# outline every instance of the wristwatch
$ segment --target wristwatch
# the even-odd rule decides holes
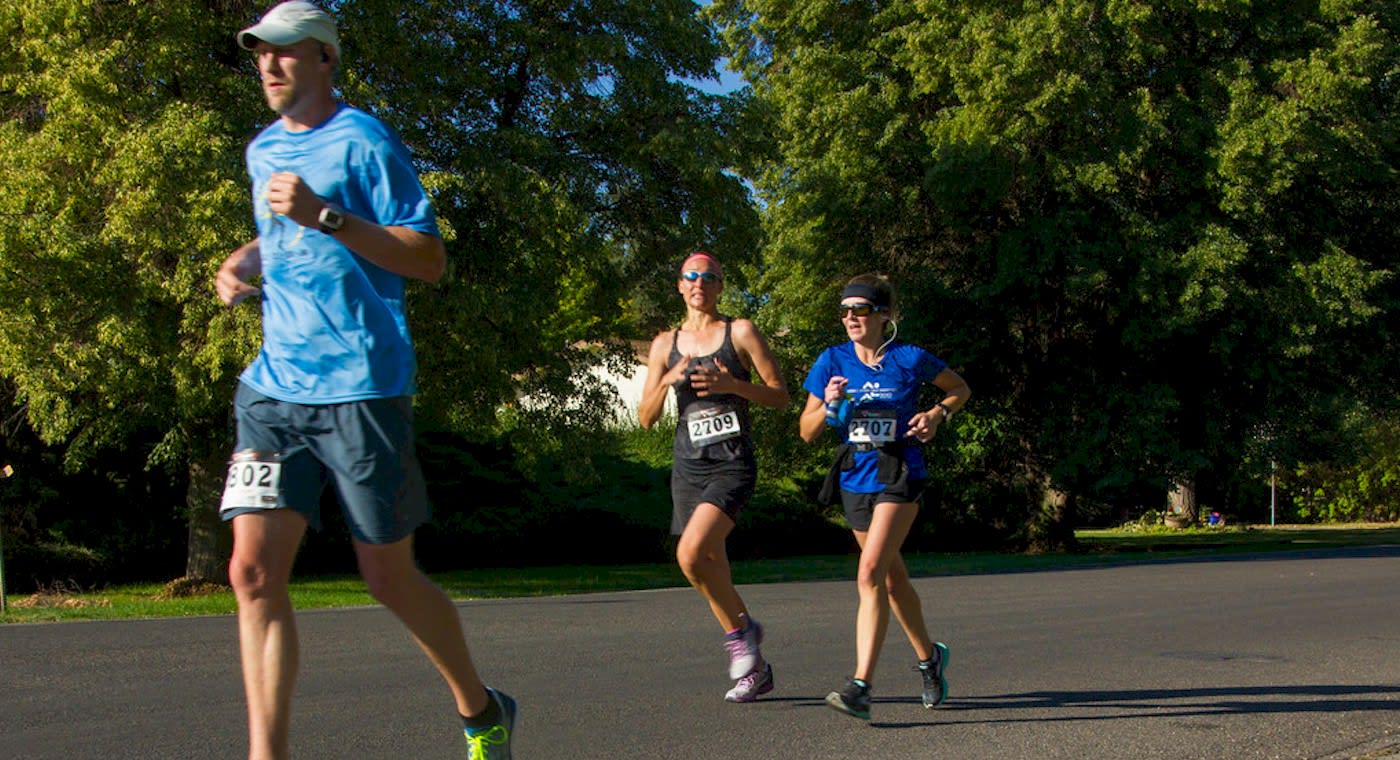
[[[321,211],[318,218],[319,228],[320,232],[327,234],[331,234],[341,229],[345,220],[345,215],[343,211],[335,205],[327,203]]]

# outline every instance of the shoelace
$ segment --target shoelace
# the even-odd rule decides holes
[[[724,646],[731,659],[750,654],[750,648],[746,639],[742,637],[733,639],[726,640]]]
[[[487,751],[487,745],[499,746],[507,744],[509,740],[509,733],[503,725],[496,725],[487,731],[476,734],[464,732],[469,746],[469,760],[488,760]]]

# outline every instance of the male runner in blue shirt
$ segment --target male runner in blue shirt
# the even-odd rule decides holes
[[[405,314],[404,277],[435,283],[445,270],[445,250],[431,206],[400,140],[374,117],[337,101],[332,86],[341,53],[334,21],[324,12],[305,0],[290,0],[273,8],[255,25],[238,34],[239,45],[254,52],[267,103],[280,117],[252,140],[246,151],[259,237],[234,251],[221,266],[215,284],[220,299],[231,306],[250,296],[261,295],[264,341],[257,357],[241,376],[234,403],[239,433],[220,512],[235,534],[229,575],[238,601],[241,656],[249,716],[250,760],[288,758],[290,705],[298,658],[298,642],[288,583],[296,552],[308,525],[319,528],[319,495],[327,482],[335,483],[367,590],[403,622],[452,690],[473,759],[508,760],[516,710],[514,699],[483,685],[472,663],[455,606],[413,563],[413,532],[430,517],[425,487],[413,444],[412,407],[416,366]]]

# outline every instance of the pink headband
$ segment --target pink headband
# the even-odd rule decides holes
[[[697,251],[688,256],[682,263],[680,268],[681,272],[685,271],[687,265],[695,259],[705,259],[710,263],[714,271],[722,276],[722,268],[719,261],[709,254],[702,251]]]

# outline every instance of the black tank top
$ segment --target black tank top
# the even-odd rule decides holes
[[[735,394],[717,394],[699,397],[689,383],[689,370],[683,379],[674,384],[678,414],[678,424],[672,451],[677,460],[697,459],[730,460],[752,456],[748,400]],[[716,368],[716,360],[723,363],[733,377],[748,382],[752,375],[740,358],[732,342],[732,317],[724,317],[725,329],[722,345],[711,354],[693,358],[691,367]],[[673,332],[672,346],[666,365],[667,371],[682,359],[677,347],[679,328]]]

